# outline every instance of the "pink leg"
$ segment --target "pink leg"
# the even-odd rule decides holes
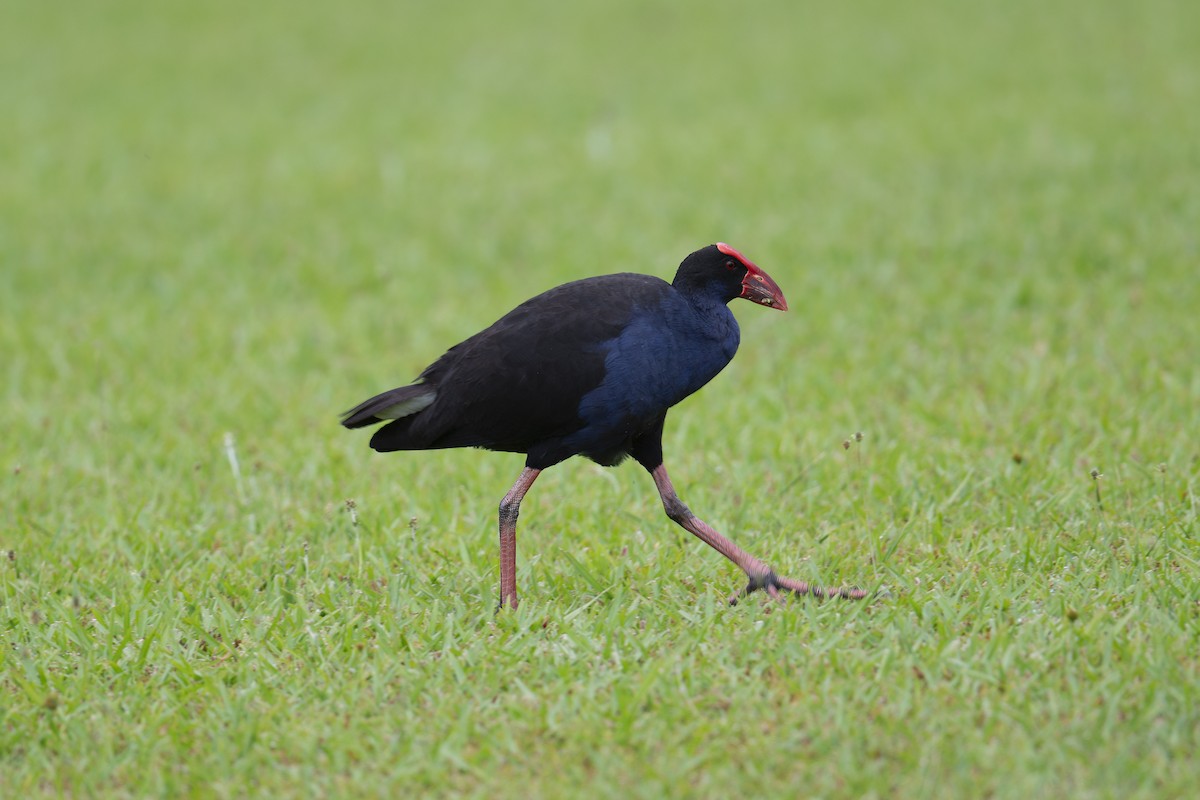
[[[818,597],[838,596],[849,599],[862,599],[868,594],[860,589],[847,587],[832,590],[777,576],[769,566],[740,548],[691,512],[676,493],[664,465],[660,464],[653,470],[652,474],[667,514],[671,519],[726,557],[748,574],[749,582],[745,589],[729,598],[730,604],[736,604],[740,597],[762,588],[773,598],[779,598],[779,588],[799,594],[811,594]]]
[[[500,607],[507,605],[515,610],[519,604],[516,585],[516,525],[521,501],[540,473],[540,470],[525,467],[518,479],[500,503],[499,510],[500,571],[501,596]]]

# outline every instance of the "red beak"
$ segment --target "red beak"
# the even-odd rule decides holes
[[[755,303],[786,312],[788,306],[781,290],[774,280],[755,265],[750,264],[746,275],[742,282],[743,290],[740,297]]]
[[[783,311],[788,309],[787,303],[779,287],[772,278],[741,253],[726,243],[719,242],[715,245],[721,253],[735,258],[747,269],[747,273],[742,282],[743,291],[739,296],[752,302]]]

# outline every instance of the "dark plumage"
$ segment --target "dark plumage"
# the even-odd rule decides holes
[[[491,326],[454,347],[421,373],[416,383],[379,394],[347,412],[341,424],[352,429],[389,421],[371,438],[371,446],[381,452],[470,446],[526,454],[526,468],[500,506],[501,603],[518,604],[515,582],[515,524],[520,501],[540,471],[577,454],[609,467],[631,455],[653,475],[668,515],[742,567],[751,578],[745,592],[762,588],[774,595],[781,589],[825,595],[826,591],[776,576],[766,565],[743,552],[692,514],[675,494],[662,462],[661,434],[668,409],[706,384],[734,357],[740,338],[738,324],[726,304],[737,296],[784,311],[787,307],[781,291],[770,277],[729,245],[715,244],[692,253],[681,264],[671,285],[653,276],[626,273],[583,279],[559,286],[522,303]],[[863,596],[858,590],[842,590],[842,596]]]

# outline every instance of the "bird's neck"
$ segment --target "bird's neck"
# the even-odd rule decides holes
[[[702,314],[722,314],[721,309],[728,306],[729,300],[721,291],[714,290],[712,286],[700,287],[676,282],[672,285],[687,302]]]
[[[690,332],[691,336],[719,343],[719,348],[725,355],[721,366],[728,362],[736,351],[740,337],[740,333],[737,322],[728,304],[728,300],[715,292],[679,291],[679,296],[683,298],[690,312],[675,317],[672,324]]]

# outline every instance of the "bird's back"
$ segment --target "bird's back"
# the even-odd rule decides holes
[[[424,371],[419,379],[436,392],[433,402],[421,412],[392,422],[377,431],[370,444],[377,450],[429,449],[467,446],[526,453],[543,442],[564,440],[589,425],[579,414],[582,400],[605,382],[610,345],[638,319],[652,315],[673,297],[672,285],[656,277],[626,273],[584,279],[559,286],[522,303],[486,329],[455,346]]]

